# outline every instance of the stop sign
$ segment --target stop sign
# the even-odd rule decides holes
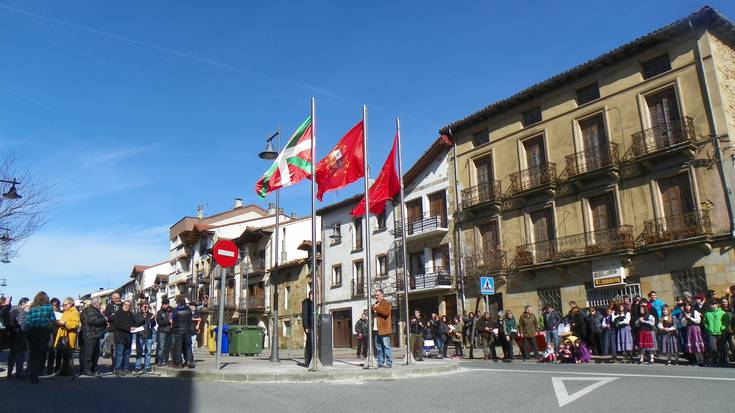
[[[236,244],[229,240],[218,240],[214,245],[212,249],[212,254],[215,262],[225,269],[233,266],[236,264],[238,257],[238,250]]]

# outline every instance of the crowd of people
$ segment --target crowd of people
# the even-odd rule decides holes
[[[0,349],[8,349],[7,368],[7,377],[22,380],[28,378],[31,383],[39,383],[39,377],[53,375],[70,376],[76,373],[93,376],[101,373],[98,363],[100,356],[106,355],[112,359],[112,373],[119,375],[150,372],[152,357],[159,366],[170,364],[176,368],[195,368],[193,353],[201,321],[195,303],[187,303],[183,297],[177,297],[175,308],[171,308],[168,299],[162,299],[161,309],[154,313],[147,301],[122,301],[119,294],[113,293],[103,310],[100,297],[93,297],[86,306],[78,306],[75,300],[69,297],[61,301],[40,291],[32,299],[22,298],[13,306],[12,298],[0,297]],[[131,351],[134,344],[136,352],[134,367],[130,365]],[[75,353],[78,353],[78,372],[74,364]]]
[[[552,363],[589,363],[595,355],[598,361],[627,363],[654,364],[656,356],[666,365],[684,363],[701,366],[728,366],[735,358],[735,319],[733,311],[735,298],[735,285],[721,297],[714,291],[693,295],[686,293],[670,304],[663,302],[653,290],[646,296],[624,296],[602,308],[582,308],[572,301],[566,316],[552,306],[544,306],[537,317],[530,305],[516,318],[510,309],[496,313],[469,314],[451,319],[433,314],[425,318],[420,310],[415,310],[409,324],[411,349],[415,359],[421,360],[435,348],[438,357],[447,357],[450,346],[454,347],[453,358],[465,357],[464,349],[469,347],[468,357],[473,358],[473,349],[481,348],[484,359],[514,361],[514,346],[520,349],[520,359]],[[500,358],[495,347],[500,347],[503,354]]]

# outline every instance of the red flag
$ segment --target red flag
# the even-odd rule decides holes
[[[315,181],[318,186],[317,198],[321,201],[324,193],[344,187],[360,178],[364,177],[364,153],[363,149],[364,133],[364,128],[363,121],[360,121],[339,141],[326,157],[319,161],[316,167],[315,174]]]
[[[383,166],[379,175],[369,190],[370,208],[370,212],[374,214],[381,214],[385,209],[385,205],[388,200],[393,198],[400,190],[400,180],[396,172],[395,163],[396,153],[398,141],[398,134],[396,134],[392,148]],[[351,212],[351,216],[359,216],[365,214],[365,197],[359,203]]]

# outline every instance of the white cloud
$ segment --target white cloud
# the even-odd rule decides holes
[[[4,267],[3,278],[7,278],[6,295],[31,296],[39,290],[44,290],[54,296],[76,296],[103,287],[117,287],[128,281],[133,264],[154,264],[168,258],[167,227],[155,227],[153,228],[138,228],[131,231],[113,230],[86,234],[60,231],[47,231],[36,234],[28,240],[12,263]]]

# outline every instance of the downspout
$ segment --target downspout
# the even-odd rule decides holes
[[[726,174],[724,169],[726,165],[723,161],[719,138],[719,134],[714,117],[709,87],[705,73],[704,62],[701,53],[699,43],[699,38],[694,31],[694,25],[691,19],[688,22],[691,31],[695,33],[695,51],[697,62],[697,66],[698,76],[702,85],[702,92],[704,96],[704,102],[712,137],[712,142],[715,150],[715,154],[718,170],[725,194],[725,198],[730,224],[730,237],[735,239],[735,215],[733,212],[733,194],[732,189],[734,185],[731,181],[735,175],[735,169],[732,164],[726,164],[729,170]],[[716,70],[714,72],[715,79],[717,77]]]
[[[457,164],[457,145],[452,133],[451,129],[448,129],[448,134],[452,140],[452,159],[454,179],[453,179],[455,203],[455,210],[453,222],[454,226],[454,233],[457,249],[454,254],[455,258],[455,268],[457,268],[457,279],[460,290],[460,298],[462,310],[462,315],[466,314],[466,301],[464,281],[464,274],[462,264],[462,252],[463,254],[462,240],[460,224],[461,224],[461,207],[459,193],[458,171]]]

